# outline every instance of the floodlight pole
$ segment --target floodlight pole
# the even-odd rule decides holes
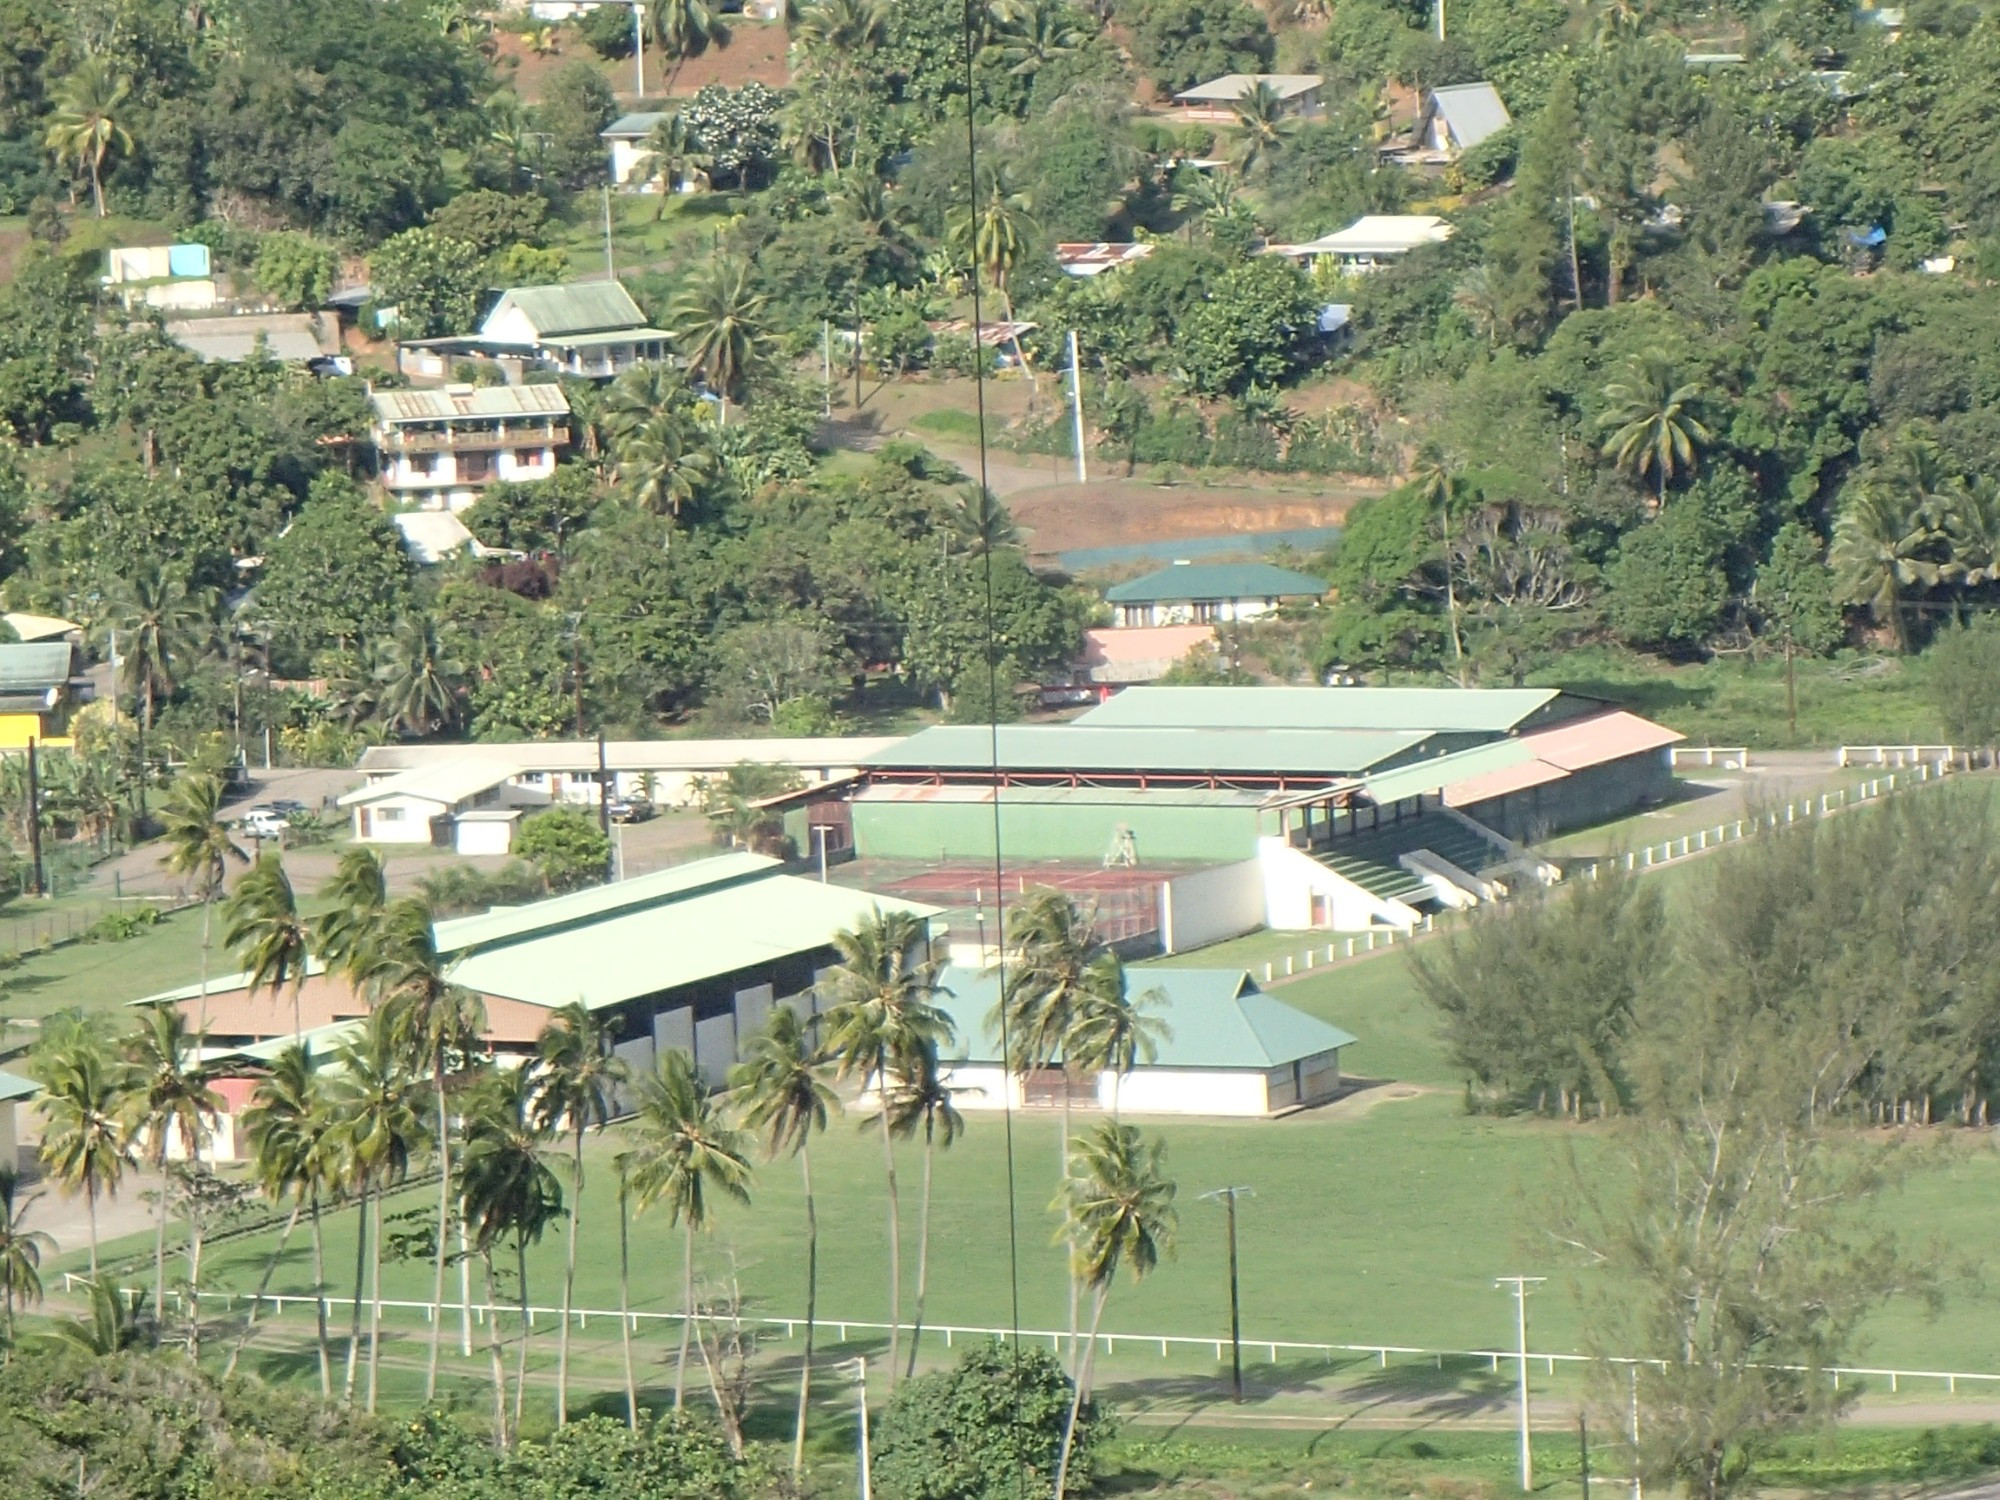
[[[1237,1242],[1237,1199],[1239,1195],[1254,1196],[1254,1190],[1245,1186],[1233,1185],[1200,1195],[1203,1200],[1222,1200],[1226,1209],[1233,1400],[1238,1404],[1244,1402],[1241,1352],[1239,1280]]]
[[[636,2],[633,6],[633,33],[635,64],[635,103],[642,103],[644,96],[644,49],[643,20],[646,6]]]
[[[1525,1302],[1528,1286],[1542,1283],[1547,1278],[1522,1276],[1502,1276],[1495,1279],[1496,1287],[1512,1287],[1517,1307],[1517,1354],[1519,1378],[1519,1417],[1520,1487],[1524,1493],[1532,1491],[1532,1471],[1526,1313]]]
[[[1085,448],[1085,432],[1081,391],[1081,373],[1076,329],[1068,331],[1068,347],[1070,367],[1071,399],[1076,461],[1077,482],[1081,485],[1087,483],[1087,474]]]

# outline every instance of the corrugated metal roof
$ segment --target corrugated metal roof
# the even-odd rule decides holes
[[[399,798],[410,798],[438,803],[449,809],[518,775],[519,767],[502,761],[476,760],[467,758],[427,766],[373,782],[342,795],[336,804],[344,808]]]
[[[642,139],[650,135],[655,126],[667,116],[664,112],[640,111],[621,116],[600,132],[600,138]]]
[[[608,741],[604,748],[606,768],[625,773],[722,771],[743,762],[784,765],[804,769],[853,767],[899,741],[899,735],[808,738],[795,737]],[[523,772],[595,772],[598,764],[598,746],[594,740],[551,741],[449,745],[383,745],[366,748],[356,766],[365,773],[376,774],[461,759],[495,760],[520,767]]]
[[[624,286],[613,280],[507,289],[489,313],[481,332],[509,309],[518,309],[541,337],[643,328],[647,319]]]
[[[1110,667],[1158,661],[1178,661],[1198,646],[1214,641],[1215,633],[1213,625],[1183,625],[1086,628],[1079,662],[1088,667]]]
[[[1104,596],[1109,603],[1191,602],[1299,597],[1320,598],[1330,587],[1323,579],[1263,562],[1247,563],[1175,563],[1156,572],[1109,588]]]
[[[474,543],[473,535],[457,515],[447,510],[395,512],[390,518],[401,533],[405,547],[418,564],[435,564],[451,554]]]
[[[74,649],[68,641],[53,641],[0,643],[0,692],[35,693],[67,684],[72,674]]]
[[[1568,778],[1568,772],[1543,760],[1529,759],[1513,766],[1487,772],[1446,786],[1442,793],[1444,802],[1451,807],[1468,807],[1487,800]]]
[[[1305,243],[1272,247],[1271,253],[1302,255],[1328,254],[1381,255],[1406,253],[1422,244],[1449,240],[1454,227],[1437,215],[1364,215],[1345,228]]]
[[[1099,728],[1150,726],[1198,728],[1244,728],[1506,733],[1566,695],[1553,688],[1493,689],[1246,686],[1141,686],[1122,691],[1077,718],[1073,725]],[[1591,700],[1573,700],[1580,706]]]
[[[1363,787],[1370,800],[1383,805],[1426,794],[1537,759],[1523,740],[1510,738],[1364,777]]]
[[[1081,724],[1002,726],[997,731],[999,769],[1015,771],[1246,775],[1277,774],[1333,777],[1358,772],[1405,754],[1429,737],[1417,731],[1247,729],[1240,718],[1234,728],[1103,728]],[[867,759],[869,767],[969,771],[993,769],[996,735],[979,726],[933,726]]]
[[[35,1081],[0,1069],[0,1102],[14,1102],[34,1097],[43,1091],[41,1085]]]
[[[1164,1021],[1173,1034],[1160,1040],[1156,1061],[1141,1066],[1211,1070],[1225,1069],[1262,1071],[1354,1044],[1356,1037],[1259,991],[1247,973],[1239,969],[1138,967],[1127,969],[1127,993],[1134,998],[1158,992],[1150,1013]],[[992,1063],[1002,1058],[998,1037],[985,1023],[999,996],[999,979],[987,970],[957,966],[945,969],[940,981],[949,994],[939,996],[938,1004],[953,1020],[958,1038],[948,1054],[956,1060]]]
[[[1621,709],[1523,735],[1523,740],[1538,757],[1569,772],[1677,743],[1686,736]]]
[[[755,853],[733,852],[675,866],[633,878],[527,904],[439,922],[435,928],[435,940],[440,953],[453,953],[488,944],[516,940],[551,928],[596,920],[635,907],[661,904],[733,882],[766,877],[782,868],[780,861]]]
[[[1461,149],[1470,149],[1512,124],[1510,115],[1496,88],[1488,81],[1435,88],[1430,96],[1436,112],[1444,117],[1454,140]]]
[[[370,393],[371,404],[379,417],[389,423],[463,419],[567,415],[571,409],[559,385],[549,383],[514,386],[457,386],[424,390],[380,390]]]
[[[1195,86],[1176,95],[1178,101],[1233,103],[1245,98],[1261,83],[1275,91],[1281,99],[1291,99],[1320,87],[1325,82],[1321,75],[1295,74],[1229,74]]]
[[[691,893],[684,898],[634,908],[466,952],[452,968],[453,981],[479,991],[552,1008],[578,1001],[595,1009],[718,978],[766,963],[827,948],[837,932],[853,928],[879,911],[934,917],[940,908],[785,875],[772,875]]]
[[[13,632],[19,641],[25,643],[43,642],[78,632],[82,628],[77,623],[63,618],[10,610],[0,617]]]
[[[1251,789],[1192,787],[1091,787],[1009,786],[999,793],[1005,806],[1035,805],[1149,807],[1260,807],[1266,802],[1266,794]],[[934,804],[988,804],[994,799],[997,789],[990,785],[890,784],[870,786],[855,794],[853,801],[863,803]]]
[[[300,362],[321,358],[338,350],[337,338],[318,314],[298,313],[294,314],[242,314],[175,321],[165,325],[166,336],[207,362],[241,362],[251,358],[261,337],[271,358],[281,361]]]

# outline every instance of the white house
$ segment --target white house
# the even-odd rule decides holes
[[[1323,110],[1322,92],[1324,80],[1320,75],[1288,74],[1228,74],[1175,94],[1175,101],[1185,118],[1226,122],[1236,119],[1234,106],[1263,85],[1277,95],[1284,115],[1307,119],[1318,118]]]
[[[1344,229],[1301,244],[1267,246],[1265,253],[1285,255],[1308,265],[1327,255],[1335,258],[1344,272],[1361,273],[1372,271],[1422,245],[1449,240],[1454,228],[1437,215],[1365,215]]]
[[[339,797],[339,807],[352,809],[356,841],[383,844],[442,844],[452,839],[455,819],[486,810],[548,805],[551,799],[528,788],[509,785],[514,769],[506,763],[465,756],[375,780]],[[477,852],[506,852],[482,848]]]
[[[1284,601],[1296,599],[1317,600],[1328,592],[1325,580],[1264,562],[1198,564],[1179,560],[1168,567],[1107,589],[1105,597],[1113,609],[1116,626],[1123,628],[1217,624],[1258,619],[1275,612]]]
[[[645,191],[653,190],[656,185],[650,152],[645,149],[645,144],[660,121],[666,118],[665,112],[641,111],[623,115],[599,133],[609,147],[609,166],[612,184],[616,187]]]
[[[1341,1050],[1356,1040],[1352,1035],[1260,991],[1247,972],[1235,969],[1128,968],[1126,992],[1165,1027],[1155,1054],[1121,1076],[1110,1071],[1076,1077],[1056,1068],[1017,1077],[1005,1068],[998,1036],[988,1021],[1000,995],[1000,978],[989,968],[952,966],[943,972],[936,1002],[952,1019],[957,1036],[942,1077],[958,1109],[1060,1107],[1067,1094],[1069,1106],[1147,1114],[1258,1117],[1324,1102],[1339,1092]]]
[[[606,281],[512,288],[504,291],[486,315],[477,334],[402,341],[397,346],[398,371],[415,378],[446,379],[462,361],[492,361],[509,383],[521,383],[531,371],[552,372],[593,379],[610,379],[639,363],[665,359],[669,335],[653,327],[621,283]]]
[[[458,511],[470,506],[486,486],[498,482],[529,482],[553,475],[558,451],[569,439],[569,405],[559,385],[540,384],[517,386],[450,385],[438,390],[386,390],[370,394],[375,419],[373,432],[380,482],[394,497],[426,508]]]
[[[1429,150],[1452,159],[1511,126],[1511,117],[1496,88],[1488,81],[1435,88],[1428,93],[1418,127],[1418,136]]]

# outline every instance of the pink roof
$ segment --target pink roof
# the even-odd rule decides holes
[[[1097,627],[1084,630],[1080,665],[1094,667],[1181,660],[1189,651],[1214,639],[1214,628],[1206,623],[1118,628]]]
[[[1444,803],[1454,807],[1465,807],[1496,797],[1566,778],[1569,772],[1540,759],[1528,759],[1518,764],[1474,777],[1445,787],[1442,792]]]
[[[1680,742],[1685,736],[1626,711],[1615,711],[1523,735],[1523,740],[1537,757],[1567,771],[1575,771]]]

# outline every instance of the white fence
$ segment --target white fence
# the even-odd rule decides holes
[[[1427,1362],[1440,1369],[1446,1360],[1482,1362],[1494,1370],[1519,1363],[1517,1352],[1498,1348],[1444,1349],[1373,1343],[1321,1342],[1244,1337],[1239,1346],[1250,1354],[1262,1353],[1274,1365],[1285,1355],[1337,1364],[1340,1356],[1364,1357],[1387,1369],[1390,1359]],[[1176,1352],[1211,1355],[1219,1363],[1232,1347],[1227,1336],[1105,1332],[1097,1337],[1103,1353],[1115,1356],[1120,1346],[1166,1358]],[[1888,1379],[1890,1392],[1899,1394],[1904,1381],[1935,1382],[1956,1395],[1959,1383],[2000,1385],[2000,1373],[1843,1366],[1824,1369],[1838,1388],[1842,1379]],[[922,1329],[952,1348],[958,1338],[1047,1341],[1058,1354],[1075,1335],[1059,1330],[926,1323]],[[569,1315],[579,1330],[587,1330],[592,1320],[615,1325],[624,1317],[635,1334],[645,1324],[678,1324],[684,1315],[677,1312],[572,1308]],[[313,1295],[265,1293],[260,1297],[212,1291],[203,1295],[204,1306],[230,1311],[256,1301],[279,1312],[314,1308]],[[815,1325],[845,1343],[857,1334],[886,1336],[891,1325],[886,1322],[820,1317]],[[448,1302],[441,1309],[447,1316],[464,1313],[483,1326],[488,1318],[519,1319],[520,1305]],[[1551,1376],[1561,1369],[1594,1363],[1591,1355],[1529,1352],[1528,1362]],[[745,1322],[791,1340],[806,1323],[799,1317],[745,1318]],[[383,1299],[383,1313],[421,1313],[427,1325],[438,1309],[430,1302]],[[530,1324],[559,1322],[561,1308],[531,1303],[527,1308]],[[1664,1360],[1614,1356],[1609,1364],[1666,1366]],[[73,1293],[88,1285],[89,1277],[65,1272],[64,1287]],[[351,1297],[326,1297],[329,1310],[353,1305]],[[916,1326],[905,1321],[899,1328],[908,1333]]]
[[[1874,745],[1842,746],[1836,750],[1836,765],[1842,768],[1871,765],[1876,766],[1909,767],[1927,764],[1949,764],[1959,752],[1951,745]]]
[[[1751,762],[1751,752],[1747,747],[1677,746],[1669,749],[1669,765],[1675,769],[1691,765],[1732,770],[1749,769]]]
[[[1571,876],[1593,880],[1605,866],[1621,863],[1626,871],[1640,872],[1661,868],[1765,832],[1818,819],[1908,788],[1926,784],[1951,774],[1954,765],[1949,749],[1944,757],[1822,794],[1807,796],[1747,818],[1729,820],[1616,856],[1572,865]],[[1268,984],[1371,953],[1447,927],[1464,913],[1427,914],[1410,929],[1383,928],[1339,937],[1263,963],[1262,979]]]

